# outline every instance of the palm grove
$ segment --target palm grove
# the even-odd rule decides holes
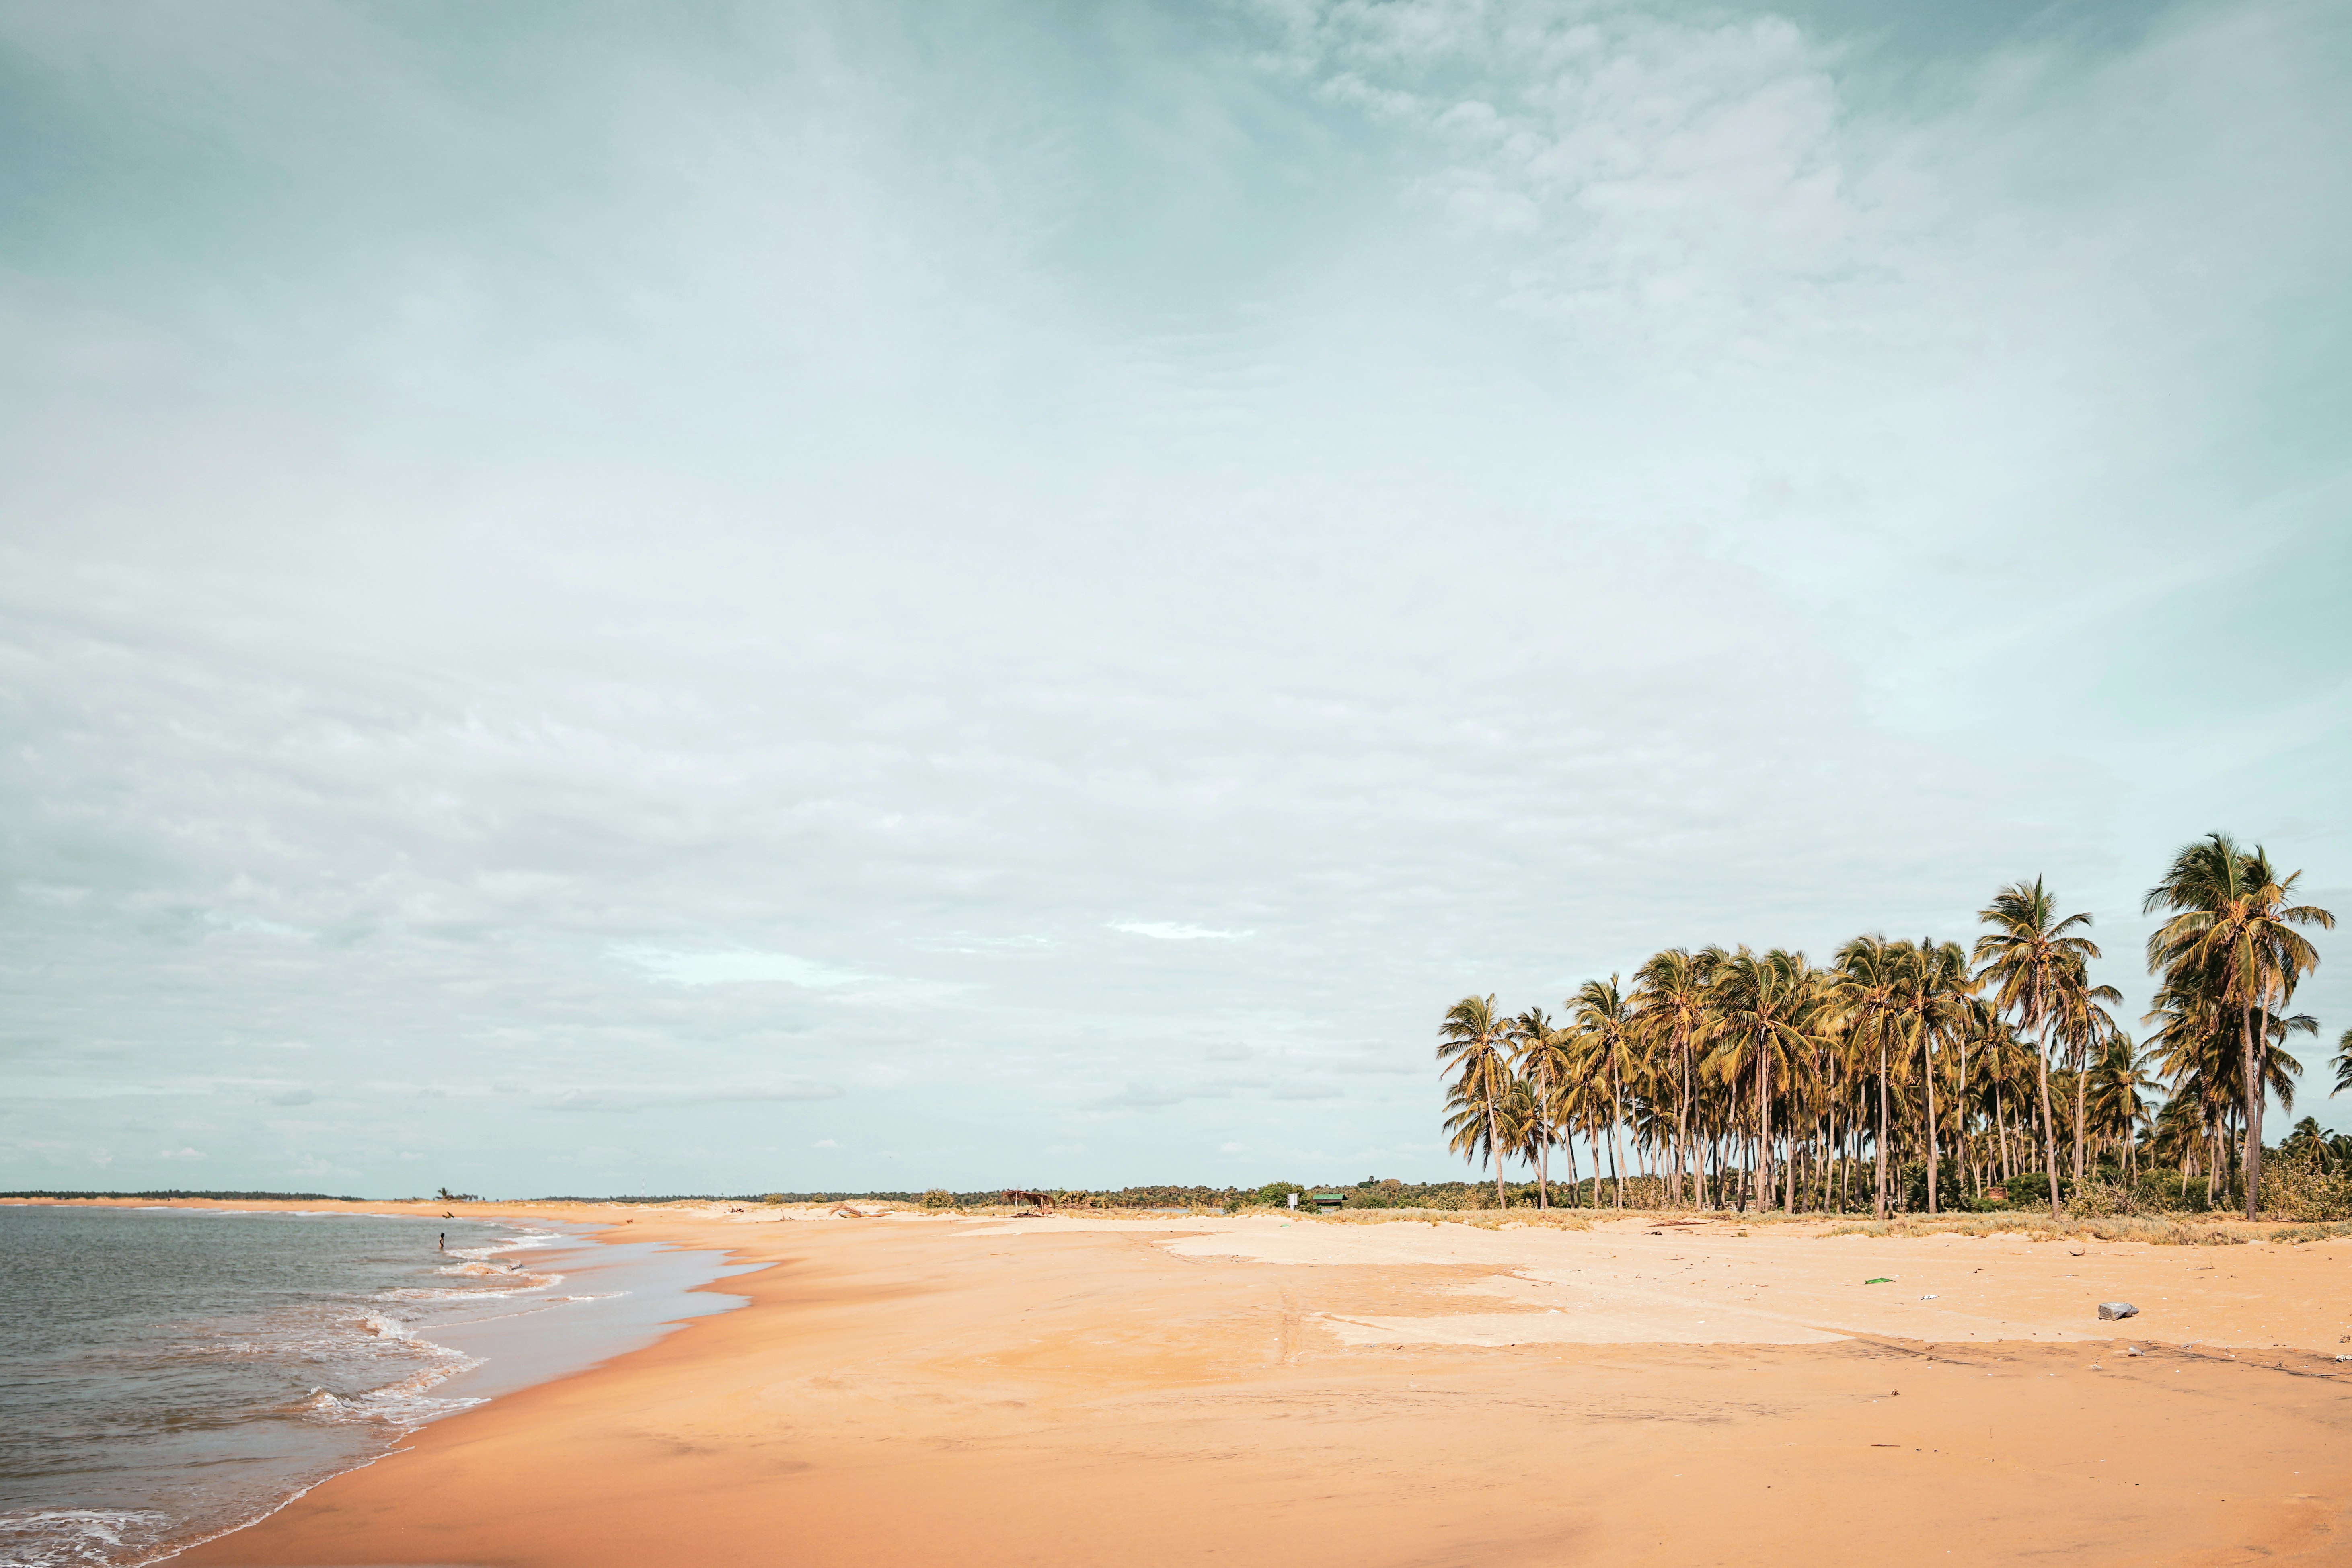
[[[2145,902],[2162,921],[2147,946],[2158,988],[2139,1042],[2115,1018],[2120,993],[2090,981],[2090,916],[2064,914],[2040,879],[2002,888],[1979,915],[1983,929],[1970,951],[1957,943],[1857,936],[1820,967],[1799,952],[1675,948],[1648,958],[1631,979],[1586,980],[1557,1019],[1538,1007],[1507,1016],[1491,998],[1466,997],[1445,1014],[1436,1055],[1450,1076],[1446,1126],[1454,1152],[1493,1166],[1499,1204],[1506,1157],[1529,1164],[1539,1205],[1549,1206],[1555,1152],[1578,1191],[1577,1143],[1591,1154],[1594,1197],[1610,1185],[1622,1207],[1629,1180],[1666,1205],[1847,1208],[1868,1197],[1882,1218],[1897,1201],[1971,1207],[2009,1188],[2044,1188],[2053,1216],[2064,1189],[2169,1172],[2210,1207],[2236,1192],[2252,1218],[2260,1203],[2265,1099],[2291,1106],[2298,1062],[2284,1048],[2288,1036],[2316,1033],[2315,1020],[2290,1010],[2295,988],[2319,961],[2303,930],[2334,926],[2329,911],[2294,902],[2298,873],[2280,874],[2264,851],[2217,834],[2183,848]],[[2337,1088],[2352,1086],[2352,1029],[2338,1042]]]

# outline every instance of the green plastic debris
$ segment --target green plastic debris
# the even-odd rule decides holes
[[[1873,1284],[1889,1282],[1895,1282],[1894,1277],[1878,1277],[1866,1280],[1864,1284]]]

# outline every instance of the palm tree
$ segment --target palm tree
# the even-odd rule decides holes
[[[2336,1053],[2333,1062],[2336,1073],[2335,1088],[2331,1092],[2331,1096],[2352,1087],[2352,1028],[2347,1028],[2339,1038]]]
[[[1586,980],[1568,1003],[1578,1030],[1588,1048],[1588,1067],[1597,1081],[1605,1077],[1609,1094],[1611,1159],[1618,1208],[1624,1206],[1624,1187],[1619,1133],[1624,1115],[1623,1082],[1636,1067],[1632,1014],[1615,973],[1606,981]]]
[[[1876,1048],[1878,1113],[1875,1144],[1876,1185],[1874,1213],[1878,1219],[1886,1218],[1888,1204],[1887,1158],[1889,1110],[1887,1043],[1897,1008],[1898,967],[1895,947],[1883,935],[1857,937],[1840,949],[1832,994],[1856,1044]]]
[[[1773,1186],[1772,1074],[1777,1062],[1786,1078],[1811,1062],[1827,1013],[1824,998],[1804,955],[1774,948],[1760,956],[1743,946],[1717,967],[1709,992],[1715,1047],[1707,1061],[1728,1085],[1753,1072],[1755,1081],[1756,1191],[1759,1208],[1770,1200]]]
[[[2031,885],[2021,882],[2001,889],[1978,918],[1993,928],[1976,941],[1973,956],[1981,979],[1994,987],[1993,1007],[2018,1018],[2021,1030],[2039,1034],[2038,1071],[2049,1202],[2053,1219],[2059,1216],[2060,1203],[2055,1135],[2049,1086],[2050,1032],[2074,993],[2087,987],[2087,963],[2102,956],[2089,937],[2068,934],[2093,922],[2084,912],[2059,919],[2055,897],[2038,876]]]
[[[1574,1062],[1569,1031],[1555,1026],[1543,1009],[1530,1008],[1510,1021],[1517,1077],[1532,1094],[1537,1113],[1531,1132],[1532,1158],[1537,1171],[1539,1209],[1549,1209],[1547,1154],[1559,1120],[1564,1094],[1571,1081]]]
[[[2170,1104],[2185,1180],[2188,1164],[2193,1161],[2206,1172],[2208,1209],[2216,1206],[2230,1134],[2232,1104],[2242,1105],[2242,1096],[2237,1092],[2239,1040],[2221,1000],[2190,974],[2160,987],[2142,1023],[2158,1026],[2148,1039],[2149,1050],[2174,1087]]]
[[[1893,944],[1896,979],[1894,1016],[1908,1053],[1917,1052],[1923,1073],[1928,1213],[1938,1213],[1939,1152],[1936,1048],[1966,1039],[1978,1024],[1972,1004],[1979,981],[1969,974],[1969,960],[1957,943],[1924,940],[1916,946],[1906,942]]]
[[[1514,1081],[1507,1051],[1510,1043],[1510,1021],[1497,1011],[1492,994],[1485,998],[1466,997],[1448,1010],[1441,1025],[1435,1056],[1442,1069],[1451,1066],[1456,1073],[1449,1103],[1484,1124],[1482,1138],[1475,1145],[1494,1157],[1497,1207],[1504,1206],[1502,1155],[1509,1145],[1502,1140],[1497,1124],[1501,1104]],[[1469,1155],[1474,1151],[1449,1121],[1449,1130],[1454,1130],[1454,1151]]]
[[[1503,1159],[1510,1154],[1526,1154],[1530,1138],[1539,1128],[1539,1115],[1529,1086],[1513,1078],[1492,1092],[1479,1092],[1480,1085],[1457,1082],[1449,1092],[1444,1127],[1449,1135],[1449,1150],[1475,1164],[1491,1158],[1497,1174],[1497,1207],[1506,1207],[1500,1179]]]
[[[2168,1113],[2177,1120],[2176,1136],[2185,1139],[2193,1128],[2195,1140],[2179,1147],[2184,1161],[2193,1157],[2208,1170],[2208,1207],[2221,1188],[2229,1150],[2239,1144],[2245,1102],[2240,1020],[2202,973],[2191,973],[2162,986],[2144,1020],[2159,1026],[2149,1038],[2150,1052],[2174,1086]],[[2264,1076],[2268,1094],[2291,1110],[2300,1062],[2284,1048],[2290,1034],[2316,1034],[2317,1021],[2305,1013],[2268,1019]]]
[[[2243,1058],[2240,1076],[2244,1096],[2246,1218],[2256,1218],[2259,1211],[2263,1122],[2273,1014],[2285,1005],[2300,977],[2317,965],[2317,953],[2294,926],[2333,927],[2333,915],[2316,906],[2288,904],[2300,871],[2279,877],[2262,846],[2242,852],[2228,835],[2217,832],[2182,848],[2165,875],[2145,898],[2144,913],[2173,912],[2147,941],[2149,968],[2175,985],[2192,976],[2237,1018]]]
[[[1693,1041],[1705,1029],[1708,983],[1715,967],[1724,956],[1722,948],[1711,946],[1696,954],[1678,948],[1659,953],[1645,962],[1636,973],[1633,1012],[1637,1026],[1653,1043],[1665,1046],[1678,1078],[1675,1098],[1676,1128],[1674,1158],[1675,1201],[1683,1202],[1685,1163],[1691,1134]]]
[[[2122,1001],[2121,993],[2111,986],[2076,986],[2063,992],[2051,1029],[2053,1038],[2066,1046],[2074,1094],[2073,1180],[2078,1184],[2085,1177],[2086,1092],[2092,1077],[2092,1063],[2103,1056],[2112,1041],[2123,1035],[2106,1007]]]
[[[1988,1008],[1987,1024],[1979,1044],[1979,1069],[1991,1097],[1990,1113],[2000,1159],[2000,1176],[2004,1181],[2013,1173],[2012,1145],[2009,1118],[2015,1104],[2012,1088],[2027,1072],[2036,1055],[2035,1047],[2021,1039],[2012,1026],[1992,1015]]]
[[[2146,1070],[2157,1060],[2155,1051],[2137,1051],[2128,1034],[2117,1030],[2105,1039],[2095,1071],[2086,1105],[2086,1116],[2098,1128],[2102,1143],[2120,1143],[2126,1155],[2125,1168],[2127,1177],[2137,1177],[2137,1134],[2153,1118],[2147,1095],[2164,1085]]]

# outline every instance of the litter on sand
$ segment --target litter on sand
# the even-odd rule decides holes
[[[2140,1357],[2145,1354],[2136,1346],[2126,1346],[2124,1353],[2126,1356]]]
[[[1895,1277],[1878,1277],[1865,1280],[1864,1284],[1874,1284],[1886,1282],[1895,1282]]]
[[[1924,1301],[1936,1300],[1937,1296],[1933,1293],[1924,1294],[1918,1298]]]
[[[2097,1310],[2098,1317],[2102,1320],[2119,1320],[2137,1315],[2139,1309],[2128,1302],[2115,1301],[2100,1303]]]

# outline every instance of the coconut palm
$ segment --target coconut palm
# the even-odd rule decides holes
[[[2190,1160],[2207,1169],[2209,1207],[2226,1174],[2228,1152],[2239,1144],[2245,1103],[2240,1022],[2217,988],[2204,983],[2205,976],[2192,973],[2160,988],[2144,1021],[2158,1025],[2147,1042],[2161,1071],[2171,1080],[2177,1137],[2195,1136],[2179,1146],[2184,1173]],[[2284,1049],[2289,1034],[2316,1034],[2317,1022],[2307,1014],[2268,1019],[2265,1082],[2268,1094],[2291,1109],[2299,1062]]]
[[[2045,1168],[2053,1218],[2059,1215],[2060,1201],[2054,1122],[2052,1113],[2049,1079],[2050,1032],[2074,992],[2087,988],[2087,963],[2101,956],[2098,947],[2086,936],[2070,934],[2093,924],[2089,914],[2058,916],[2056,899],[2038,876],[2032,883],[2017,883],[2000,890],[1978,919],[1993,928],[1976,941],[1973,956],[1982,980],[1993,988],[1992,1007],[2016,1017],[2021,1029],[2039,1037],[2037,1061]]]
[[[1721,947],[1710,946],[1695,953],[1678,948],[1661,952],[1645,962],[1636,973],[1633,1007],[1636,1025],[1653,1046],[1661,1049],[1675,1075],[1675,1137],[1674,1155],[1675,1201],[1683,1202],[1685,1163],[1692,1134],[1694,1042],[1704,1031],[1706,1023],[1707,987],[1715,967],[1725,956]]]
[[[2333,1061],[2336,1074],[2335,1086],[2330,1096],[2352,1087],[2352,1028],[2347,1028],[2338,1039],[2336,1054]]]
[[[1530,1139],[1539,1132],[1540,1119],[1533,1094],[1526,1083],[1514,1079],[1496,1084],[1457,1081],[1449,1091],[1445,1123],[1449,1149],[1475,1165],[1491,1159],[1497,1174],[1497,1207],[1506,1206],[1500,1176],[1504,1157],[1512,1154],[1526,1154]]]
[[[1906,1057],[1916,1054],[1920,1063],[1925,1089],[1924,1118],[1928,1213],[1938,1213],[1939,1141],[1937,1092],[1938,1049],[1949,1050],[1977,1029],[1979,1018],[1973,1005],[1978,983],[1958,944],[1927,939],[1915,946],[1905,941],[1891,945],[1895,979],[1893,1019]]]
[[[1484,1130],[1476,1147],[1494,1156],[1497,1207],[1504,1205],[1502,1155],[1510,1145],[1501,1139],[1498,1120],[1501,1106],[1514,1081],[1508,1053],[1511,1042],[1511,1021],[1496,1009],[1493,994],[1485,998],[1466,997],[1450,1008],[1440,1027],[1436,1058],[1442,1069],[1451,1067],[1455,1074],[1449,1102],[1461,1113],[1483,1120]],[[1472,1150],[1449,1121],[1454,1152],[1468,1155]]]
[[[1531,1158],[1536,1167],[1539,1209],[1549,1208],[1548,1151],[1554,1140],[1565,1093],[1572,1079],[1575,1061],[1570,1031],[1556,1026],[1543,1009],[1530,1008],[1511,1019],[1511,1034],[1517,1075],[1532,1094],[1537,1113],[1530,1134]]]
[[[2004,1181],[2014,1173],[2010,1117],[2018,1113],[2018,1087],[2031,1076],[2037,1051],[2020,1037],[2008,1022],[1990,1016],[1978,1047],[1978,1068],[1990,1098],[1990,1113],[2000,1158],[2000,1176]]]
[[[2246,1218],[2255,1218],[2259,1211],[2263,1122],[2273,1014],[2284,1008],[2302,976],[2316,967],[2318,955],[2295,926],[2333,927],[2334,916],[2324,908],[2288,903],[2300,872],[2279,875],[2262,846],[2242,851],[2229,836],[2218,832],[2182,848],[2164,876],[2144,899],[2144,913],[2172,912],[2147,941],[2148,967],[2171,987],[2194,983],[2236,1016],[2243,1059],[2239,1076],[2244,1096]]]
[[[1832,993],[1853,1042],[1875,1051],[1877,1098],[1874,1216],[1882,1220],[1887,1217],[1888,1200],[1889,1095],[1887,1083],[1889,1042],[1896,1014],[1899,969],[1895,946],[1880,935],[1854,938],[1840,950]]]
[[[1615,973],[1605,981],[1587,980],[1567,1002],[1585,1051],[1585,1069],[1597,1084],[1605,1083],[1608,1097],[1611,1159],[1618,1207],[1624,1206],[1624,1185],[1619,1133],[1625,1115],[1625,1084],[1641,1071],[1632,1012]]]
[[[2093,1072],[2085,1107],[2086,1119],[2097,1129],[2102,1144],[2119,1144],[2125,1152],[2126,1175],[2136,1177],[2139,1132],[2154,1120],[2149,1095],[2163,1087],[2162,1082],[2146,1071],[2157,1061],[2156,1050],[2137,1051],[2128,1034],[2117,1030],[2106,1038]]]
[[[1777,949],[1759,955],[1744,946],[1717,966],[1709,990],[1713,1048],[1706,1061],[1727,1085],[1754,1079],[1756,1193],[1759,1207],[1770,1200],[1774,1186],[1772,1085],[1776,1067],[1785,1083],[1810,1066],[1821,1042],[1827,1012],[1826,998],[1803,954]]]
[[[2115,1040],[2125,1037],[2106,1007],[2122,1002],[2121,993],[2113,987],[2071,986],[2062,993],[2051,1029],[2052,1039],[2067,1048],[2071,1087],[2074,1095],[2073,1179],[2078,1185],[2085,1176],[2086,1096],[2093,1075],[2092,1064],[2102,1057]]]

